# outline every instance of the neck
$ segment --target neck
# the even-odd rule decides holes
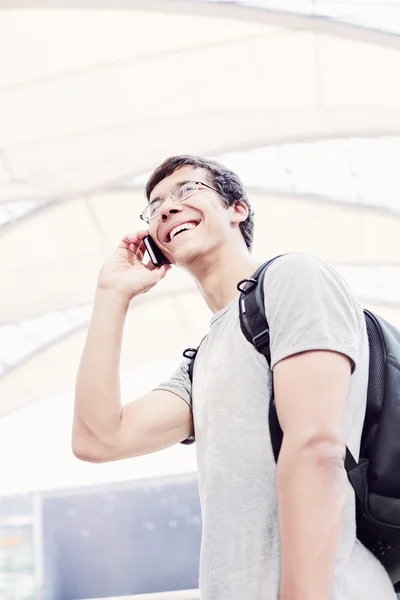
[[[220,247],[208,256],[202,256],[201,260],[186,266],[186,269],[190,272],[202,294],[205,301],[212,312],[216,313],[232,301],[238,294],[237,285],[240,280],[250,277],[261,263],[252,257],[245,246],[239,245],[234,248],[228,247]]]

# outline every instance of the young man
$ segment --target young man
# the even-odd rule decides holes
[[[120,407],[119,360],[125,318],[131,299],[157,285],[171,266],[152,269],[142,263],[146,230],[127,235],[100,270],[93,314],[77,379],[73,448],[79,458],[97,463],[151,453],[196,435],[203,528],[200,573],[201,600],[391,600],[396,598],[388,577],[378,561],[356,540],[354,496],[343,465],[346,444],[357,457],[365,410],[368,373],[368,343],[362,310],[344,281],[331,267],[312,257],[295,253],[279,259],[268,269],[265,280],[265,303],[271,338],[271,365],[246,341],[239,324],[237,282],[252,275],[259,265],[250,254],[253,232],[253,215],[242,184],[235,174],[215,162],[186,156],[170,158],[153,173],[146,187],[148,203],[142,215],[149,225],[149,232],[171,264],[187,270],[195,280],[213,315],[209,332],[196,357],[192,386],[185,360],[170,380],[128,405]],[[268,426],[268,401],[273,380],[277,410],[284,437],[277,465],[272,452]]]

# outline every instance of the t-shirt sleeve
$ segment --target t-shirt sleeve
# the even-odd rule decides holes
[[[317,258],[303,254],[290,254],[276,260],[266,272],[264,283],[266,314],[270,331],[271,365],[272,370],[278,362],[292,355],[306,351],[321,350],[338,352],[350,358],[353,373],[358,361],[360,343],[362,310],[347,284],[334,269]]]
[[[189,360],[186,359],[182,361],[177,369],[168,380],[166,380],[158,385],[154,390],[165,390],[174,393],[186,401],[190,408],[192,409],[192,387],[189,375]],[[184,444],[192,444],[195,440],[195,435],[193,434],[181,443]]]
[[[186,359],[181,362],[179,366],[169,379],[165,380],[154,388],[156,390],[165,390],[174,393],[182,398],[192,409],[192,388],[189,376],[189,360]]]

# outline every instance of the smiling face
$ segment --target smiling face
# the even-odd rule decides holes
[[[189,166],[185,166],[178,169],[158,183],[152,191],[150,198],[150,203],[158,198],[163,200],[159,215],[150,220],[149,227],[150,234],[171,263],[184,266],[224,246],[234,243],[244,244],[243,238],[239,230],[239,224],[247,217],[247,207],[241,202],[235,203],[228,207],[223,197],[213,190],[199,185],[200,189],[182,202],[175,202],[170,198],[182,182],[202,182],[213,187],[206,170]]]

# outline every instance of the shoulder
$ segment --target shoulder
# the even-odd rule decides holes
[[[292,252],[276,258],[273,263],[269,266],[266,274],[270,277],[272,275],[276,276],[283,273],[287,274],[290,272],[296,273],[300,271],[310,272],[315,271],[322,271],[326,270],[330,271],[334,271],[333,267],[332,267],[319,258],[313,255],[304,253]]]
[[[364,327],[363,312],[356,296],[347,283],[334,268],[315,256],[304,254],[292,253],[279,258],[267,269],[264,284],[265,310],[271,334],[271,362],[272,366],[284,358],[297,353],[315,350],[328,350],[338,352],[350,357],[353,365],[357,363],[362,332]]]
[[[265,274],[264,287],[266,308],[272,310],[273,306],[296,308],[312,314],[318,306],[319,313],[323,309],[333,315],[344,309],[351,311],[357,320],[361,320],[362,309],[358,299],[348,283],[334,267],[313,255],[297,253],[291,253],[276,259],[270,266]]]
[[[293,252],[282,256],[276,259],[267,270],[265,276],[265,286],[270,292],[274,287],[281,288],[286,288],[291,287],[308,289],[309,291],[318,290],[322,287],[335,288],[348,295],[354,296],[353,292],[348,284],[335,268],[314,255]]]

